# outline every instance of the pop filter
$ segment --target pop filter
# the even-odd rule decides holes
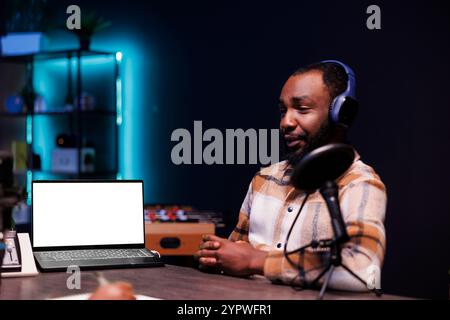
[[[304,157],[294,168],[290,180],[291,183],[295,188],[307,191],[314,191],[320,188],[328,181],[334,181],[344,173],[352,164],[355,156],[354,149],[349,145],[341,143],[334,143],[325,145],[316,149],[304,156]]]

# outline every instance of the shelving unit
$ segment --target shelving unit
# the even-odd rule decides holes
[[[36,92],[33,83],[36,63],[60,59],[67,62],[67,90],[64,94],[73,97],[74,104],[72,110],[63,110],[62,106],[49,106],[48,111],[35,112],[34,106],[20,113],[9,113],[5,111],[0,111],[0,126],[2,121],[11,121],[11,119],[26,120],[26,141],[31,151],[29,162],[29,166],[26,171],[26,177],[27,191],[30,191],[31,183],[35,175],[46,175],[50,179],[117,179],[119,174],[118,152],[119,128],[122,122],[122,105],[121,82],[119,70],[122,54],[118,52],[88,51],[77,50],[62,50],[64,51],[42,52],[30,55],[14,56],[0,56],[0,63],[25,64],[27,72],[26,86]],[[46,117],[56,121],[68,123],[68,132],[75,136],[77,155],[77,169],[75,173],[55,172],[48,168],[36,168],[33,162],[33,154],[35,150],[35,122],[40,117]],[[100,104],[92,110],[82,110],[83,94],[85,89],[83,85],[84,76],[82,71],[85,58],[94,58],[97,57],[106,57],[102,63],[112,63],[112,89],[111,105]],[[82,172],[82,159],[81,152],[84,147],[84,140],[93,139],[99,139],[99,133],[89,137],[88,126],[101,130],[103,125],[107,127],[104,131],[111,131],[113,143],[109,142],[111,135],[105,137],[103,143],[109,147],[110,152],[108,156],[103,155],[103,158],[110,160],[107,167],[96,163],[94,172]],[[48,148],[55,144],[55,139],[46,141],[44,147]],[[75,73],[72,70],[75,63]],[[28,193],[30,201],[30,193]],[[90,67],[95,68],[95,65]]]

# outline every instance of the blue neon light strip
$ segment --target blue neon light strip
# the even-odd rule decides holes
[[[27,173],[27,183],[26,187],[27,195],[27,204],[30,205],[32,204],[31,192],[31,188],[32,184],[33,174],[31,170],[28,170]]]
[[[33,130],[33,124],[32,117],[31,115],[27,115],[26,120],[26,140],[27,144],[32,144],[33,134],[32,136]]]
[[[117,76],[116,83],[116,122],[119,127],[122,123],[123,119],[122,108],[122,98],[123,100],[122,91],[122,80],[120,74],[120,66],[123,56],[122,52],[118,51],[115,56],[119,69]]]
[[[116,100],[116,122],[119,127],[121,125],[123,120],[122,107],[122,82],[120,76],[118,76],[118,77],[116,80],[116,91],[117,95]]]

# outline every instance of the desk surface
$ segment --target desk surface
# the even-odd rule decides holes
[[[282,299],[286,300],[305,299],[315,299],[319,291],[309,290],[297,291],[290,287],[272,284],[263,277],[256,277],[248,279],[205,273],[195,269],[169,265],[164,267],[128,269],[104,270],[105,277],[111,281],[121,280],[132,283],[136,293],[162,299],[181,300],[188,299],[211,300],[271,300]],[[69,290],[65,284],[70,274],[62,272],[50,273],[42,273],[35,277],[23,278],[3,278],[0,289],[0,299],[45,299],[91,292],[97,287],[97,282],[93,271],[82,271],[81,276],[81,290]],[[380,298],[368,293],[354,293],[331,291],[325,294],[325,299],[403,299],[405,298],[385,294]]]

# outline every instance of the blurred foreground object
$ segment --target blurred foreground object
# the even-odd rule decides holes
[[[89,300],[135,300],[134,291],[132,285],[128,283],[124,282],[116,282],[114,283],[106,284],[99,287],[97,289],[90,297]]]

